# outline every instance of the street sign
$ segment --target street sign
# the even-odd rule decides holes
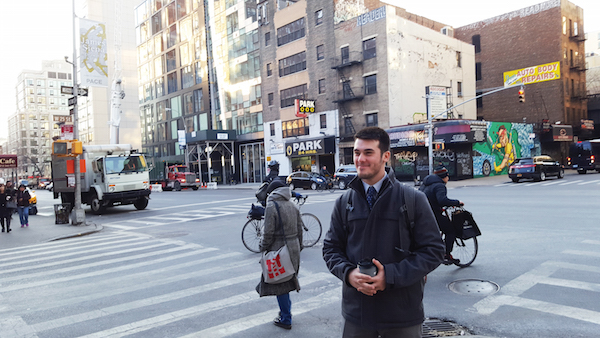
[[[73,95],[73,87],[71,86],[61,86],[61,94]],[[88,96],[88,89],[79,87],[78,90],[78,96]]]
[[[68,99],[68,106],[74,106],[77,102],[77,101],[76,97],[72,97]]]
[[[53,115],[53,121],[56,122],[61,123],[68,122],[72,122],[72,118],[71,116],[57,115]]]
[[[61,139],[66,140],[73,140],[74,132],[74,126],[72,125],[62,125],[61,128]]]

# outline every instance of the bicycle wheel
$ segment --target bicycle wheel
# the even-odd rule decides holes
[[[334,184],[333,181],[331,184],[330,182],[329,191],[331,193],[335,192],[336,188],[335,182]]]
[[[263,219],[251,219],[247,221],[242,230],[242,234],[241,235],[243,244],[250,252],[260,253],[259,246],[263,236]]]
[[[477,255],[478,251],[478,244],[477,239],[478,238],[474,237],[469,239],[463,239],[457,238],[454,245],[453,249],[451,253],[452,257],[459,260],[459,263],[454,264],[460,267],[467,267],[471,265],[475,259]]]
[[[322,234],[322,228],[320,220],[314,215],[309,213],[302,213],[301,217],[304,224],[303,239],[303,247],[311,247],[315,245],[319,240]]]

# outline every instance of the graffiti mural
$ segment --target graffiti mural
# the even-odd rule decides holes
[[[508,173],[508,169],[511,163],[518,158],[527,157],[531,157],[531,150],[534,146],[534,140],[529,137],[533,132],[533,125],[531,124],[500,122],[487,122],[487,140],[483,142],[478,142],[473,144],[473,174],[475,177],[480,176],[485,176],[504,175]]]
[[[364,0],[335,0],[334,24],[351,19],[360,15],[369,12],[368,8],[364,5]]]

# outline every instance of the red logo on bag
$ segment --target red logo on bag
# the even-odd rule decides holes
[[[285,273],[285,269],[281,263],[280,260],[280,255],[277,255],[274,259],[270,259],[266,261],[266,262],[268,269],[268,274],[269,278],[273,278],[281,274]]]

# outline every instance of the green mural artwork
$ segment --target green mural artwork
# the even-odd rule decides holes
[[[478,176],[503,175],[508,173],[509,166],[518,158],[531,156],[531,149],[533,146],[533,141],[529,136],[533,131],[533,126],[529,124],[501,122],[488,122],[487,129],[487,142],[478,142],[473,144],[473,172],[474,176]]]

